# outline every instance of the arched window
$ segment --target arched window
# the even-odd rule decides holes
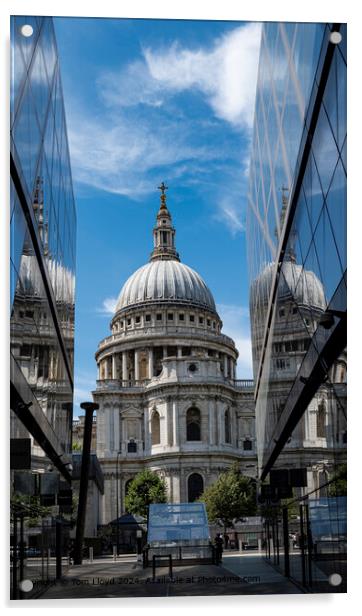
[[[231,439],[230,420],[230,413],[228,409],[225,412],[224,421],[225,441],[225,443],[231,443]]]
[[[324,400],[318,405],[317,414],[317,421],[316,432],[317,438],[322,438],[326,436],[326,411],[325,404]]]
[[[156,410],[153,414],[151,422],[151,427],[152,445],[160,444],[160,418],[159,414]]]
[[[188,502],[192,502],[196,500],[200,497],[202,493],[204,488],[204,484],[203,479],[201,475],[197,473],[194,473],[188,477]]]
[[[191,407],[187,412],[186,420],[187,432],[187,441],[201,441],[201,415],[199,409],[195,408],[196,407]]]

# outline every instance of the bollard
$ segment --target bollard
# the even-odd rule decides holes
[[[113,560],[116,561],[117,559],[117,547],[115,544],[113,547]]]
[[[89,560],[92,564],[93,560],[93,547],[89,547]]]

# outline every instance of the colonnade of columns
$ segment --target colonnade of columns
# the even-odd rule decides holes
[[[98,364],[98,379],[119,379],[126,381],[131,379],[137,381],[142,380],[146,378],[151,379],[154,375],[154,346],[147,348],[147,376],[140,377],[140,356],[142,349],[134,349],[133,363],[129,361],[128,351],[123,351],[120,353],[116,353],[101,360]],[[236,373],[236,364],[234,360],[230,355],[224,354],[220,354],[220,359],[222,363],[222,367],[225,378],[235,379]],[[192,356],[183,356],[183,346],[178,346],[176,355],[178,359],[192,359]],[[163,358],[167,358],[167,346],[162,346],[162,354]]]

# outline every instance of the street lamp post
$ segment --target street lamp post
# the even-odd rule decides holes
[[[119,455],[121,454],[121,450],[117,452],[116,465],[116,515],[117,519],[116,524],[117,524],[116,529],[117,543],[116,548],[117,546],[117,557],[119,553]]]

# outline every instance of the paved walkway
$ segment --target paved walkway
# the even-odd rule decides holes
[[[263,560],[262,555],[225,555],[222,566],[208,565],[180,566],[174,567],[172,581],[168,575],[168,569],[164,567],[157,569],[156,579],[152,581],[152,568],[143,569],[141,564],[136,561],[134,556],[123,558],[116,562],[110,559],[99,559],[91,563],[86,561],[81,565],[71,567],[62,580],[51,586],[41,595],[40,599],[101,598],[164,596],[201,596],[220,595],[283,594],[300,593],[299,589],[275,570]]]
[[[223,559],[223,567],[243,579],[246,577],[248,581],[248,592],[241,594],[300,594],[301,592],[299,588],[265,561],[262,553],[242,553],[237,555],[224,552]]]

